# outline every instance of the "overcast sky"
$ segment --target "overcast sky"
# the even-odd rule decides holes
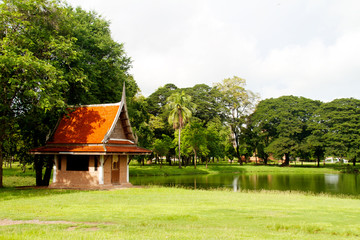
[[[143,95],[147,96],[166,83],[173,83],[179,87],[191,87],[202,82],[210,86],[232,76],[237,76],[246,79],[248,89],[261,95],[262,99],[287,95],[301,96],[326,101],[346,97],[360,98],[360,1],[354,0],[192,0],[67,0],[69,4],[88,10],[93,10],[111,22],[111,29],[114,40],[124,44],[126,53],[133,59],[133,67],[131,71]]]

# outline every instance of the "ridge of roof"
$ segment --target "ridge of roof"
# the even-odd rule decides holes
[[[112,103],[96,104],[80,105],[69,105],[68,108],[73,108],[88,107],[99,107],[114,106],[121,105],[121,102],[123,101],[121,101],[116,103]]]

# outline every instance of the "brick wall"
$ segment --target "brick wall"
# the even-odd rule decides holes
[[[88,171],[67,171],[67,155],[60,155],[58,161],[61,161],[61,169],[57,169],[56,183],[51,184],[51,187],[80,187],[87,186],[94,187],[99,186],[99,176],[98,178],[100,162],[98,159],[98,165],[96,170],[95,167],[95,156],[89,156],[89,166]],[[127,184],[127,156],[122,154],[119,158],[119,164],[120,184]],[[111,176],[112,156],[104,156],[104,185],[111,185]]]

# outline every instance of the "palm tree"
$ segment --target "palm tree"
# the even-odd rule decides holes
[[[178,129],[179,132],[178,137],[178,142],[179,164],[179,168],[181,168],[181,161],[180,154],[181,146],[180,148],[181,140],[181,130],[189,120],[191,118],[192,114],[191,110],[194,108],[194,104],[191,101],[191,96],[187,95],[183,90],[182,93],[177,92],[168,97],[167,100],[168,104],[166,106],[170,111],[170,113],[168,119],[169,124],[173,125],[173,129]]]

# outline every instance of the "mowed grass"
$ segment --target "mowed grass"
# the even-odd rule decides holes
[[[24,186],[33,186],[36,184],[35,177],[35,171],[31,169],[29,169],[30,167],[24,172],[22,172],[19,166],[15,164],[13,164],[12,168],[6,167],[3,168],[3,184],[5,187]]]
[[[24,220],[59,221],[68,221],[64,223],[46,224],[27,223],[14,225],[0,226],[0,239],[6,239],[342,239],[346,238],[355,239],[360,238],[360,200],[356,199],[335,197],[323,195],[309,195],[301,193],[277,192],[234,192],[223,190],[215,190],[211,191],[153,187],[147,188],[104,191],[36,190],[32,189],[20,190],[6,189],[0,190],[0,219]]]
[[[164,188],[158,187],[103,191],[56,190],[44,189],[14,189],[15,186],[33,185],[35,183],[34,172],[29,170],[24,174],[16,168],[12,169],[4,168],[4,182],[6,187],[0,190],[0,239],[345,239],[360,239],[360,201],[358,196],[349,197],[343,196],[315,195],[304,193],[263,191],[233,192],[229,190],[193,190],[177,188]],[[257,172],[317,173],[334,172],[332,168],[292,167],[238,165],[234,164],[220,163],[209,165],[208,170],[201,164],[196,170],[191,166],[180,169],[168,166],[149,165],[141,166],[131,164],[130,175],[157,175],[206,174],[242,172],[246,173]],[[1,225],[5,223],[4,219],[13,220],[28,220],[24,222],[7,222],[8,225]]]

